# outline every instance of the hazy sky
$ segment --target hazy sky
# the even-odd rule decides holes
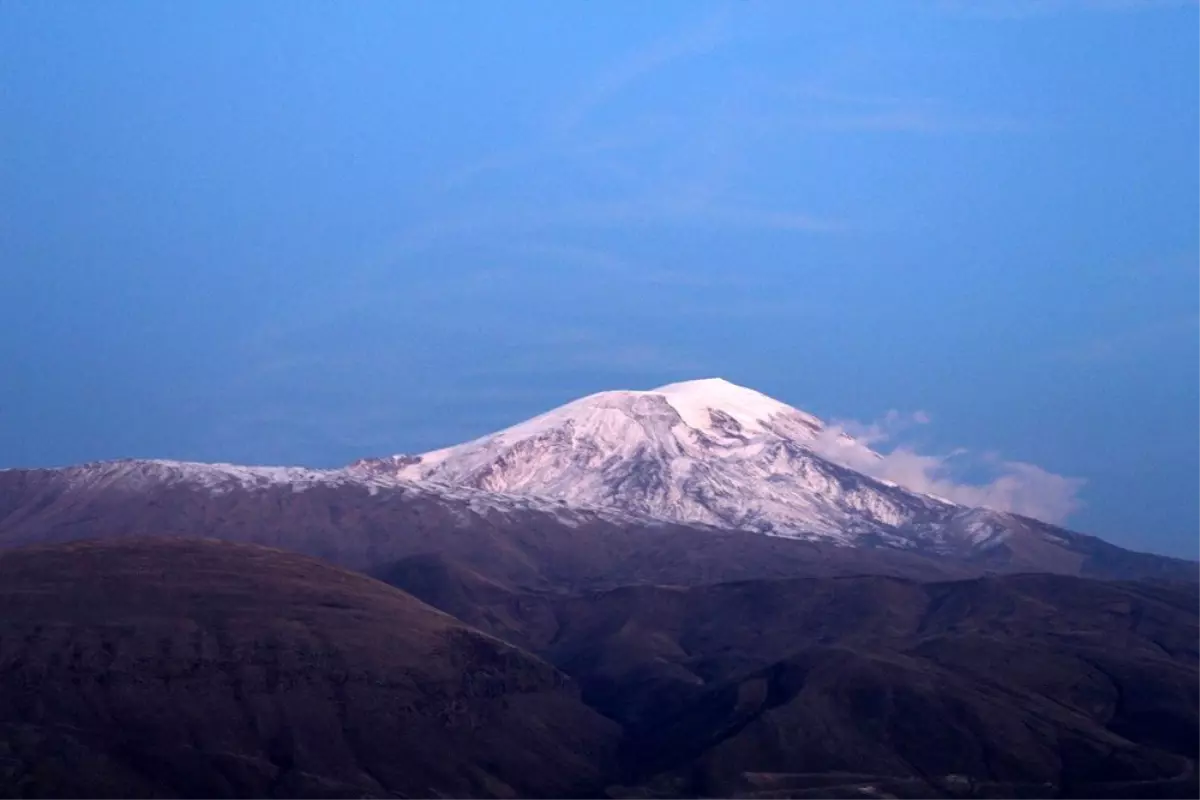
[[[992,498],[1016,494],[1048,516],[1130,547],[1197,555],[1200,410],[1200,183],[1197,3],[1142,0],[903,2],[562,2],[59,2],[4,0],[0,15],[0,466],[32,466],[131,456],[333,466],[361,456],[430,449],[486,433],[589,392],[720,375],[860,432],[921,479]]]

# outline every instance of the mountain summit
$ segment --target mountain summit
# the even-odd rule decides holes
[[[751,530],[794,538],[831,540],[846,544],[877,543],[901,548],[970,549],[1002,540],[1012,528],[1013,515],[967,508],[936,497],[917,493],[847,468],[822,454],[834,449],[872,458],[881,457],[859,441],[828,427],[819,418],[755,391],[717,377],[671,384],[648,391],[609,391],[587,396],[512,427],[460,445],[419,455],[361,461],[349,468],[357,473],[554,499],[573,505],[614,508],[671,521]]]

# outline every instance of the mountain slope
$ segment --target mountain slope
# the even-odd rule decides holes
[[[690,588],[643,586],[583,595],[517,592],[442,559],[414,557],[391,575],[525,646],[496,639],[379,582],[283,551],[213,541],[140,539],[25,548],[0,553],[0,796],[422,797],[471,796],[865,796],[928,797],[1195,796],[1198,718],[1196,587],[1104,582],[1041,574],[933,583],[878,577],[751,581]]]
[[[587,702],[625,725],[625,775],[631,796],[808,796],[831,796],[821,788],[871,786],[895,796],[1195,796],[1199,714],[1196,584],[1174,586],[1094,581],[1062,576],[1023,575],[934,583],[875,577],[750,581],[689,588],[642,586],[576,596],[507,593],[450,564],[414,563],[392,572],[391,579],[436,605],[538,653],[580,682]]]
[[[474,629],[382,583],[301,556],[264,548],[208,541],[145,539],[21,549],[0,554],[0,794],[7,796],[377,797],[480,796],[593,796],[599,791],[620,733],[617,726],[584,705],[571,681],[544,661]]]

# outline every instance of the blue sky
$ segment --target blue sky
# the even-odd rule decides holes
[[[1129,547],[1196,556],[1198,515],[1200,240],[1197,9],[1195,2],[1071,0],[892,3],[676,2],[32,2],[0,3],[0,357],[0,466],[31,466],[130,456],[334,466],[360,456],[430,449],[492,431],[586,393],[718,374],[829,419],[855,421],[884,449],[919,455],[945,481],[1049,494],[1056,518]]]

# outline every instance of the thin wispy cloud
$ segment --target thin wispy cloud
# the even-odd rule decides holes
[[[1088,364],[1095,364],[1125,360],[1136,356],[1169,340],[1185,336],[1195,339],[1200,328],[1200,315],[1182,317],[1152,322],[1145,325],[1090,339],[1051,351],[1046,357],[1051,360]]]
[[[603,70],[571,102],[551,117],[551,131],[559,136],[570,135],[583,124],[592,113],[623,90],[675,62],[685,59],[710,53],[729,38],[728,13],[721,11],[705,18],[695,25],[675,35],[652,43],[632,53]]]
[[[562,270],[578,274],[577,270],[632,284],[645,284],[653,286],[702,288],[711,289],[755,285],[754,279],[744,273],[727,272],[722,274],[704,273],[683,268],[668,268],[621,256],[602,249],[549,241],[536,241],[513,245],[510,251],[520,259],[535,259],[552,263]]]
[[[800,126],[818,130],[841,131],[863,131],[939,135],[968,133],[989,134],[1024,133],[1033,129],[1029,123],[1018,118],[1001,116],[953,114],[927,108],[909,108],[865,113],[831,113],[802,117],[796,122]]]
[[[848,222],[795,211],[718,205],[696,210],[695,218],[735,227],[769,230],[827,234],[844,232],[851,227]]]
[[[433,185],[435,189],[445,192],[464,188],[488,176],[528,169],[554,162],[566,163],[600,159],[610,154],[616,154],[652,144],[663,136],[663,131],[649,125],[644,129],[600,135],[590,138],[582,137],[569,141],[554,141],[547,135],[521,147],[496,153],[457,165],[435,180]]]
[[[1079,494],[1085,484],[1085,480],[1058,475],[1033,464],[1003,459],[991,453],[977,455],[961,448],[944,454],[923,454],[910,447],[894,444],[899,435],[916,426],[930,424],[930,416],[922,411],[905,414],[892,410],[880,420],[865,424],[852,421],[833,421],[814,443],[814,449],[831,460],[874,477],[890,481],[910,490],[936,496],[961,504],[1020,514],[1052,523],[1061,523],[1082,506]],[[991,479],[981,484],[967,481],[960,476],[968,469],[987,472]]]
[[[876,94],[845,91],[819,83],[802,83],[785,87],[778,93],[787,99],[791,107],[789,113],[775,118],[774,124],[791,129],[915,134],[920,135],[980,134],[1027,134],[1046,128],[1045,124],[1013,114],[958,108],[938,99],[923,96]]]
[[[799,210],[766,208],[704,202],[696,203],[676,197],[631,197],[605,202],[580,202],[559,206],[478,209],[414,224],[393,239],[387,249],[358,272],[376,272],[389,269],[403,260],[446,241],[500,241],[521,235],[562,233],[583,230],[624,229],[651,226],[665,227],[700,225],[719,225],[729,229],[769,230],[809,234],[838,234],[853,228],[850,222]]]
[[[525,144],[458,165],[436,180],[434,190],[444,192],[462,188],[490,176],[497,181],[551,165],[568,171],[573,181],[570,200],[555,199],[434,216],[399,235],[392,257],[446,238],[587,228],[700,224],[732,229],[752,229],[824,234],[846,231],[848,223],[810,209],[732,200],[728,193],[731,167],[753,150],[743,135],[745,119],[759,114],[735,94],[715,100],[706,112],[692,108],[624,114],[615,128],[596,120],[600,108],[621,102],[621,94],[637,84],[659,78],[658,73],[681,61],[711,54],[736,41],[728,10],[723,9],[603,67],[564,107],[550,111]]]
[[[1068,13],[1141,13],[1172,9],[1197,8],[1197,0],[942,0],[936,7],[943,12],[972,18],[1000,20],[1021,20]]]
[[[322,287],[311,300],[275,310],[247,353],[247,372],[291,382],[338,367],[320,363],[307,348],[326,331],[357,332],[365,319],[400,340],[417,330],[423,340],[458,341],[442,322],[453,319],[451,294],[461,302],[520,286],[545,298],[560,298],[552,269],[579,284],[580,276],[614,284],[689,288],[688,298],[674,298],[672,313],[681,319],[735,320],[795,317],[809,300],[779,296],[728,276],[692,273],[685,266],[644,263],[607,249],[570,244],[577,239],[605,240],[615,231],[695,229],[802,237],[853,236],[860,224],[806,207],[804,196],[775,195],[766,203],[746,178],[757,169],[758,144],[813,131],[861,131],[900,135],[1003,134],[1028,132],[1032,126],[1011,114],[962,109],[922,94],[907,94],[780,76],[761,84],[728,74],[724,81],[697,90],[702,102],[651,110],[637,105],[634,89],[668,77],[673,67],[715,54],[737,41],[728,10],[691,23],[602,67],[563,102],[528,120],[529,139],[452,167],[433,181],[428,216],[409,220],[369,261],[341,269],[336,285]],[[620,329],[605,337],[555,343],[555,320],[534,323],[543,340],[517,340],[514,330],[497,328],[483,311],[471,324],[511,343],[507,350],[465,377],[514,380],[587,372],[667,374],[684,378],[704,371],[706,365],[659,343],[638,341]],[[885,463],[923,477],[916,482],[962,495],[966,486],[942,486],[933,463],[907,460],[899,449]],[[998,479],[991,488],[994,502],[1017,505],[1032,474],[1013,464],[1008,482]],[[451,251],[457,267],[452,290],[425,271]],[[399,370],[399,356],[369,348],[373,356]],[[424,320],[419,326],[399,322],[409,315]],[[717,297],[720,287],[746,289]],[[483,198],[471,190],[487,183]],[[348,443],[356,434],[338,433]]]
[[[589,328],[562,328],[542,335],[534,342],[512,347],[509,354],[483,367],[469,370],[466,375],[473,378],[495,376],[525,375],[534,372],[541,374],[564,374],[599,370],[612,372],[689,377],[705,370],[706,366],[701,360],[667,345],[646,341],[630,341],[622,339],[612,332]]]
[[[1195,254],[1186,252],[1173,252],[1153,258],[1132,260],[1122,265],[1119,271],[1120,277],[1133,279],[1140,282],[1149,279],[1157,280],[1166,277],[1186,276],[1194,279],[1200,266]]]

